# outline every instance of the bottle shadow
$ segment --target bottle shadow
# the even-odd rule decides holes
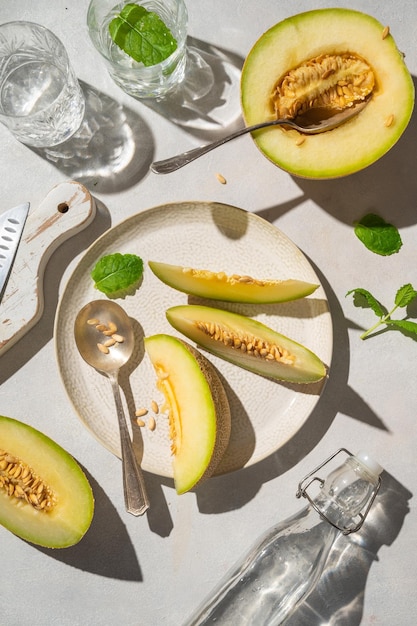
[[[79,180],[89,188],[105,193],[116,193],[132,187],[146,176],[153,156],[154,142],[150,129],[143,119],[132,110],[84,82],[79,80],[85,99],[85,114],[80,127],[74,135],[64,142],[56,146],[48,148],[31,148],[34,152],[49,162],[71,179]]]
[[[409,509],[408,502],[413,495],[389,473],[383,471],[381,488],[361,530],[348,536],[340,535],[330,553],[320,580],[308,597],[296,608],[294,612],[285,622],[287,626],[321,626],[325,624],[329,626],[359,626],[362,619],[367,579],[373,563],[378,560],[378,552],[383,545],[391,546],[399,534]]]

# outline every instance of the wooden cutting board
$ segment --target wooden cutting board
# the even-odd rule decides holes
[[[38,207],[31,206],[28,215],[20,244],[6,289],[0,304],[0,356],[41,319],[44,308],[43,281],[46,265],[53,252],[65,241],[87,227],[94,219],[96,212],[95,202],[89,191],[80,183],[73,181],[68,181],[56,185],[48,194]]]

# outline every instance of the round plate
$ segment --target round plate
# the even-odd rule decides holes
[[[55,323],[55,347],[60,374],[69,397],[82,422],[101,444],[120,457],[119,433],[110,382],[102,375],[86,364],[77,351],[73,331],[75,316],[87,302],[104,297],[95,288],[89,273],[101,256],[117,252],[138,254],[144,261],[143,282],[135,294],[118,301],[134,321],[137,343],[132,361],[121,371],[120,380],[125,408],[130,417],[134,446],[139,445],[143,469],[165,477],[172,477],[172,464],[167,416],[161,412],[156,415],[156,428],[138,427],[135,421],[135,410],[144,407],[149,409],[153,399],[162,407],[163,398],[156,388],[156,376],[143,348],[142,338],[159,332],[180,336],[167,322],[165,312],[169,307],[190,302],[189,296],[171,288],[158,280],[147,265],[149,260],[263,278],[285,279],[294,278],[319,284],[319,279],[302,252],[278,229],[258,216],[244,210],[224,204],[200,202],[188,202],[163,205],[132,216],[105,233],[89,248],[70,277],[60,300]],[[229,472],[258,462],[283,446],[304,424],[318,401],[325,382],[305,385],[294,385],[272,381],[208,354],[204,353],[218,370],[225,386],[232,412],[232,430],[230,444],[217,473]],[[253,317],[311,349],[329,366],[332,352],[332,325],[326,296],[321,285],[310,297],[287,303],[260,305],[212,302],[215,306]]]

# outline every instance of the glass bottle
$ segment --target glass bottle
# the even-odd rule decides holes
[[[309,504],[293,516],[274,526],[265,533],[244,557],[226,576],[185,626],[198,626],[212,624],[227,626],[274,626],[282,623],[295,609],[299,602],[311,592],[319,578],[331,548],[340,533],[347,534],[357,531],[362,525],[379,489],[382,467],[361,450],[355,457],[343,447],[304,478],[299,485],[297,496],[308,498]],[[325,481],[312,475],[342,452],[348,455],[344,463],[329,473]],[[317,481],[319,492],[313,497],[306,491]]]

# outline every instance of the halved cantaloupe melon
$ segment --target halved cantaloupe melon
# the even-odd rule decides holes
[[[347,175],[367,167],[385,154],[398,140],[408,125],[414,105],[414,85],[404,59],[388,29],[373,17],[357,11],[339,8],[315,10],[295,15],[275,25],[259,38],[246,58],[241,76],[241,101],[245,123],[249,125],[279,117],[286,113],[288,117],[306,108],[324,110],[333,104],[342,108],[355,104],[349,92],[357,92],[357,99],[368,98],[369,102],[358,115],[333,130],[317,135],[301,135],[298,131],[275,127],[264,129],[253,134],[257,145],[265,156],[281,168],[294,175],[310,178],[330,178]],[[362,80],[372,89],[369,95],[359,89]],[[371,76],[365,67],[370,68]]]

